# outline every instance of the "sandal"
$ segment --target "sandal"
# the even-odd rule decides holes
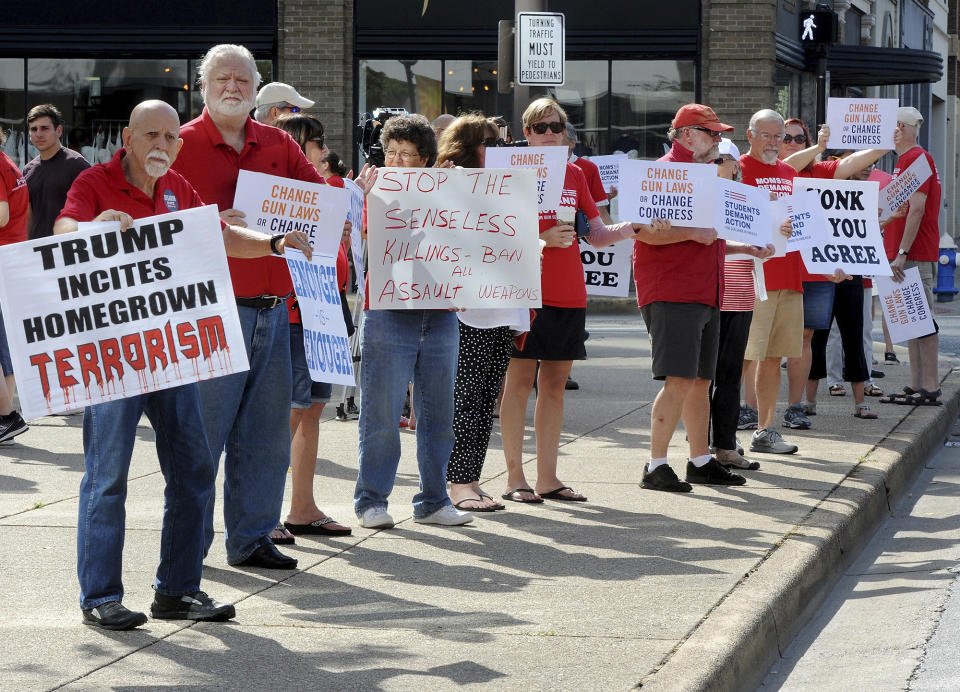
[[[866,383],[864,386],[864,395],[874,397],[879,397],[883,396],[883,390],[873,383]]]
[[[840,383],[829,386],[828,392],[832,396],[846,396],[846,391],[844,385]]]
[[[871,411],[870,407],[865,402],[857,405],[853,415],[858,418],[871,420],[878,419],[878,415]]]
[[[913,396],[920,393],[908,386],[904,386],[901,393],[891,393],[878,399],[878,403],[891,404],[912,404],[916,403],[912,399]]]
[[[270,533],[269,538],[274,545],[290,545],[295,544],[295,539],[293,534],[285,527],[283,523],[278,523],[275,529]]]
[[[943,402],[941,398],[942,390],[938,388],[938,389],[932,392],[921,388],[917,405],[926,406],[942,406]]]

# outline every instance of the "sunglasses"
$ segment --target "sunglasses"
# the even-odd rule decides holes
[[[737,160],[733,158],[720,158],[716,158],[711,162],[716,165],[720,165],[724,163],[735,163],[740,164]]]
[[[706,133],[712,137],[722,137],[722,133],[718,131],[712,130],[708,128],[696,126],[691,126],[689,129],[697,130]]]
[[[493,137],[489,137],[482,140],[481,144],[486,147],[502,147],[505,143],[504,139]]]
[[[807,138],[805,134],[801,134],[795,135],[785,134],[782,140],[784,143],[788,143],[795,142],[798,144],[804,144],[807,142]]]
[[[529,128],[535,133],[539,135],[542,135],[546,133],[548,129],[555,134],[559,134],[565,130],[565,123],[559,122],[544,123],[544,122],[530,124]]]
[[[324,149],[324,143],[325,141],[323,136],[322,136],[308,140],[315,143],[316,143],[320,149]]]
[[[296,106],[289,105],[283,107],[282,110],[285,110],[295,114],[301,112],[301,108]]]

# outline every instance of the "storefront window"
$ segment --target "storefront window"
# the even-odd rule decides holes
[[[800,100],[800,75],[797,71],[778,65],[775,70],[776,104],[774,108],[780,115],[786,119],[798,117],[801,109]]]
[[[654,159],[662,155],[667,144],[667,132],[674,116],[680,107],[695,100],[695,66],[693,61],[625,61],[612,61],[610,97],[610,144],[597,153],[604,154],[618,151],[634,155],[643,159]]]
[[[361,60],[359,65],[358,101],[361,112],[369,112],[379,107],[404,107],[410,112],[421,113],[431,120],[443,113],[442,96],[443,75],[441,60]],[[460,85],[467,84],[465,79]]]
[[[605,61],[567,61],[565,66],[566,72],[564,86],[551,88],[551,94],[565,110],[569,120],[575,127],[579,141],[575,153],[579,155],[596,155],[608,152],[609,134],[609,62]]]
[[[443,65],[444,81],[443,112],[458,115],[462,113],[479,112],[489,116],[502,115],[507,106],[499,104],[497,88],[497,62],[481,62],[465,60],[446,60]]]
[[[6,144],[1,148],[21,169],[28,160],[25,147],[30,142],[24,136],[24,118],[25,114],[24,91],[24,60],[15,58],[0,59],[0,127],[7,136]]]

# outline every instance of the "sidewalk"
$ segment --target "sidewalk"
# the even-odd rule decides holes
[[[404,455],[390,510],[400,523],[394,530],[377,532],[357,527],[351,504],[356,470],[356,422],[338,423],[331,405],[322,424],[316,488],[320,507],[355,528],[346,539],[302,539],[282,550],[300,560],[301,571],[292,573],[229,568],[219,537],[206,562],[203,588],[218,599],[236,601],[238,618],[228,625],[152,621],[133,632],[109,633],[81,626],[75,570],[77,494],[83,466],[79,416],[38,419],[13,447],[0,447],[0,649],[0,689],[154,688],[371,690],[452,689],[630,689],[642,681],[646,690],[747,689],[760,678],[854,550],[869,536],[889,499],[909,487],[912,471],[931,447],[940,444],[960,405],[960,375],[944,374],[945,408],[875,405],[880,421],[854,420],[852,398],[821,396],[813,431],[784,433],[801,448],[794,456],[753,455],[762,465],[741,488],[696,487],[689,495],[656,493],[638,488],[648,443],[650,403],[660,387],[649,378],[649,344],[637,313],[590,318],[589,360],[573,366],[582,390],[568,393],[559,472],[566,483],[589,495],[590,503],[513,504],[459,529],[413,524],[410,500],[417,487],[414,433],[403,431]],[[158,552],[162,489],[149,427],[143,426],[130,475],[124,577],[128,607],[147,609]],[[504,490],[503,461],[496,429],[485,471],[485,488],[497,497]],[[886,368],[885,391],[906,385],[910,371],[906,366]],[[682,429],[671,445],[671,464],[682,477],[685,449]],[[533,431],[527,436],[528,480],[534,481]],[[945,373],[955,362],[940,361]]]

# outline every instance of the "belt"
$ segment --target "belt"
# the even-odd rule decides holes
[[[284,296],[264,295],[253,297],[235,297],[237,305],[241,306],[254,308],[262,310],[272,309],[286,301],[290,294]]]

